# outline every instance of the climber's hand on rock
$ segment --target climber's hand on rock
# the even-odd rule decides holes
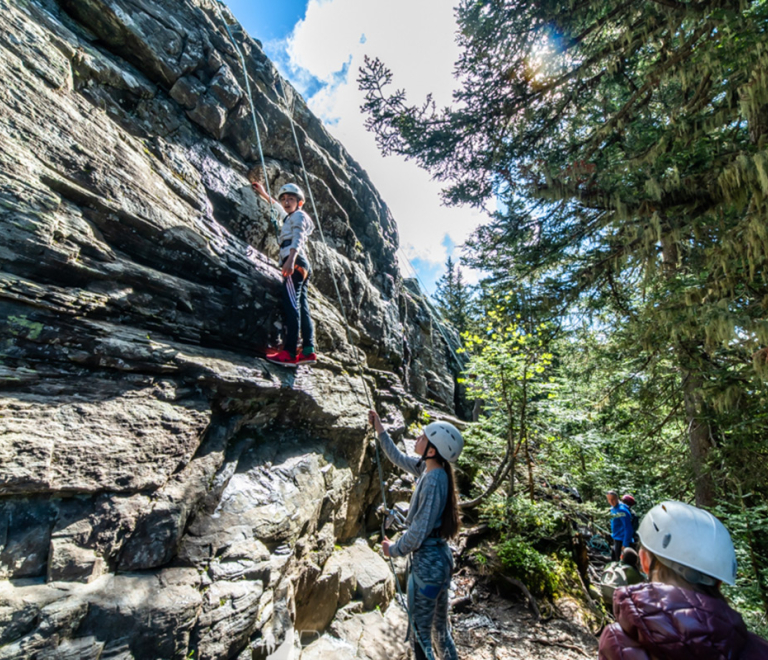
[[[373,410],[369,410],[369,423],[374,426],[376,433],[379,434],[384,430],[382,425],[378,414]]]
[[[251,183],[254,190],[254,192],[264,199],[269,201],[269,197],[263,185],[259,181],[255,181]]]
[[[385,557],[390,557],[390,547],[392,544],[391,540],[387,537],[386,536],[382,542],[382,550]]]

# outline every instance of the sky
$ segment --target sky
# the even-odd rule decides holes
[[[453,67],[459,53],[455,40],[456,25],[451,1],[445,0],[266,0],[226,0],[231,10],[251,36],[261,41],[266,52],[280,71],[306,99],[310,108],[367,172],[397,221],[403,250],[431,295],[448,256],[459,257],[461,245],[486,215],[474,209],[443,207],[440,198],[441,185],[413,163],[396,156],[383,157],[376,146],[374,137],[363,128],[365,118],[360,109],[364,99],[355,82],[364,56],[378,57],[394,72],[393,89],[405,89],[409,103],[420,104],[431,91],[439,107],[449,105],[454,87]],[[400,266],[405,276],[411,276],[406,263]],[[464,277],[471,282],[477,279],[470,272]]]

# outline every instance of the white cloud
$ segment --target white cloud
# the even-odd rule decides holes
[[[360,109],[364,99],[356,80],[365,55],[379,58],[394,72],[393,88],[405,88],[410,103],[421,103],[430,92],[439,106],[450,104],[454,87],[453,68],[460,52],[454,40],[457,28],[451,3],[441,0],[309,0],[305,19],[299,22],[285,44],[286,59],[278,58],[278,64],[302,92],[310,92],[309,105],[367,172],[391,209],[399,227],[402,247],[410,259],[442,266],[448,254],[446,244],[461,244],[486,216],[470,208],[448,208],[441,205],[439,194],[441,186],[415,164],[398,157],[383,158],[375,144],[374,137],[363,128],[365,118]],[[307,84],[307,73],[321,82],[319,92]]]

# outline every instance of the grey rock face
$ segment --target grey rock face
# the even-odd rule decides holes
[[[393,604],[386,610],[363,613],[347,608],[339,610],[330,627],[332,634],[323,635],[302,649],[301,660],[325,660],[329,658],[336,660],[404,660],[411,657],[409,646],[405,641],[408,625],[407,616],[399,606]]]
[[[0,658],[197,658],[267,657],[299,622],[322,630],[351,599],[370,609],[390,602],[393,582],[382,559],[363,545],[341,565],[333,548],[365,531],[380,496],[372,443],[366,427],[367,391],[397,435],[417,419],[423,404],[450,414],[454,401],[453,376],[443,340],[430,325],[418,292],[406,290],[397,270],[395,221],[364,172],[279,75],[259,47],[227,16],[245,57],[265,153],[266,173],[261,170],[239,61],[211,0],[0,0],[0,376]],[[291,106],[328,246],[313,236],[308,251],[314,269],[310,296],[321,363],[290,372],[260,358],[282,331],[277,247],[267,207],[251,191],[248,175],[266,176],[273,188],[302,178],[288,114]],[[331,273],[337,276],[350,328],[337,308]]]

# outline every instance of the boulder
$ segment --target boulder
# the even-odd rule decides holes
[[[338,566],[331,570],[324,571],[314,565],[305,568],[297,583],[296,612],[296,628],[303,636],[312,632],[322,632],[332,620],[339,606],[339,596],[341,571]]]
[[[366,610],[372,610],[378,608],[382,610],[386,609],[394,595],[395,589],[394,577],[386,560],[371,549],[363,539],[358,539],[355,543],[336,552],[326,564],[325,571],[329,573],[338,571],[340,584],[340,606],[345,605],[348,600],[347,596],[361,599]]]
[[[300,660],[323,660],[330,658],[368,660],[406,660],[410,655],[410,646],[405,640],[408,624],[407,616],[400,606],[394,603],[382,613],[377,611],[364,613],[356,613],[345,610],[341,610],[331,625],[331,631],[301,649]]]
[[[188,110],[192,110],[196,105],[201,96],[205,93],[206,89],[204,85],[196,78],[192,76],[183,76],[176,81],[169,91],[170,96],[181,105]]]

